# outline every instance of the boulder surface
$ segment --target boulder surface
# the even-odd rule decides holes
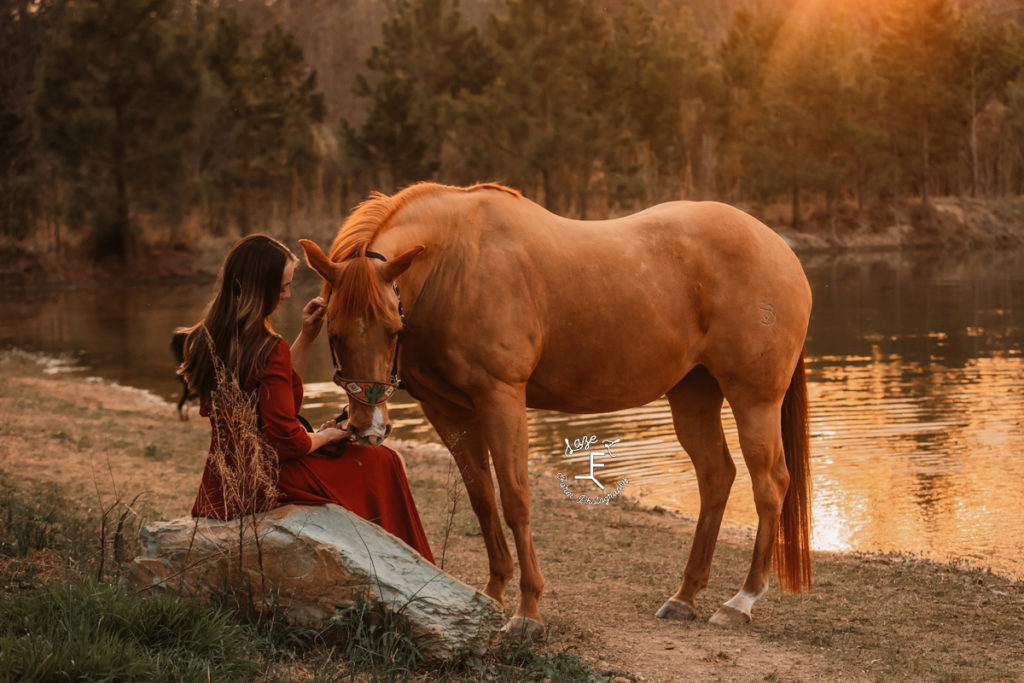
[[[350,604],[362,593],[406,614],[428,660],[447,660],[461,656],[482,654],[505,619],[500,604],[427,562],[412,547],[377,526],[336,505],[308,506],[290,505],[251,517],[228,521],[186,518],[152,524],[141,529],[141,555],[132,562],[128,578],[138,590],[196,597],[205,600],[232,598],[239,607],[261,609],[277,607],[290,622],[309,627],[325,627],[339,606]]]

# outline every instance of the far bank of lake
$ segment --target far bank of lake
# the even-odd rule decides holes
[[[948,252],[1003,250],[1024,247],[1024,197],[980,199],[965,197],[941,197],[932,199],[928,210],[923,209],[919,200],[875,201],[861,208],[849,201],[838,204],[831,214],[819,203],[807,203],[796,226],[790,205],[784,203],[737,205],[777,231],[801,254],[861,251],[937,250]],[[108,258],[97,260],[86,241],[87,230],[72,231],[56,227],[46,230],[33,242],[0,241],[0,286],[17,289],[27,287],[92,287],[98,283],[123,284],[183,282],[194,278],[214,278],[224,256],[238,235],[214,236],[199,232],[196,226],[158,226],[144,231],[139,237],[139,253],[126,260]],[[296,240],[302,236],[328,246],[344,220],[343,216],[298,216],[277,222],[269,232],[299,251]]]

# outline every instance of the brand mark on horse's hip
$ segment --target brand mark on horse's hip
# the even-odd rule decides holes
[[[762,325],[768,326],[772,326],[776,323],[777,319],[773,304],[762,302],[759,305],[759,310],[762,312],[759,320]]]

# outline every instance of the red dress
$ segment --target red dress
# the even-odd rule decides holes
[[[312,443],[310,436],[297,418],[303,395],[302,378],[292,369],[290,349],[281,339],[270,354],[259,388],[259,410],[264,438],[279,457],[278,504],[318,504],[335,503],[368,520],[376,523],[414,548],[430,562],[434,560],[411,493],[403,465],[397,453],[386,446],[366,447],[356,444],[348,444],[341,458],[330,458],[315,453],[306,455]],[[235,515],[226,508],[220,478],[212,463],[208,458],[191,516],[229,519]],[[226,440],[215,428],[212,435],[210,451]],[[201,405],[201,414],[208,417],[210,413],[209,405]]]

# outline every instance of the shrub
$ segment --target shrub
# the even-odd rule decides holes
[[[90,519],[81,519],[70,511],[74,508],[52,483],[28,488],[11,485],[5,472],[0,472],[0,553],[22,558],[34,550],[55,550],[76,555],[82,554],[95,521]],[[16,489],[21,495],[13,495]]]

